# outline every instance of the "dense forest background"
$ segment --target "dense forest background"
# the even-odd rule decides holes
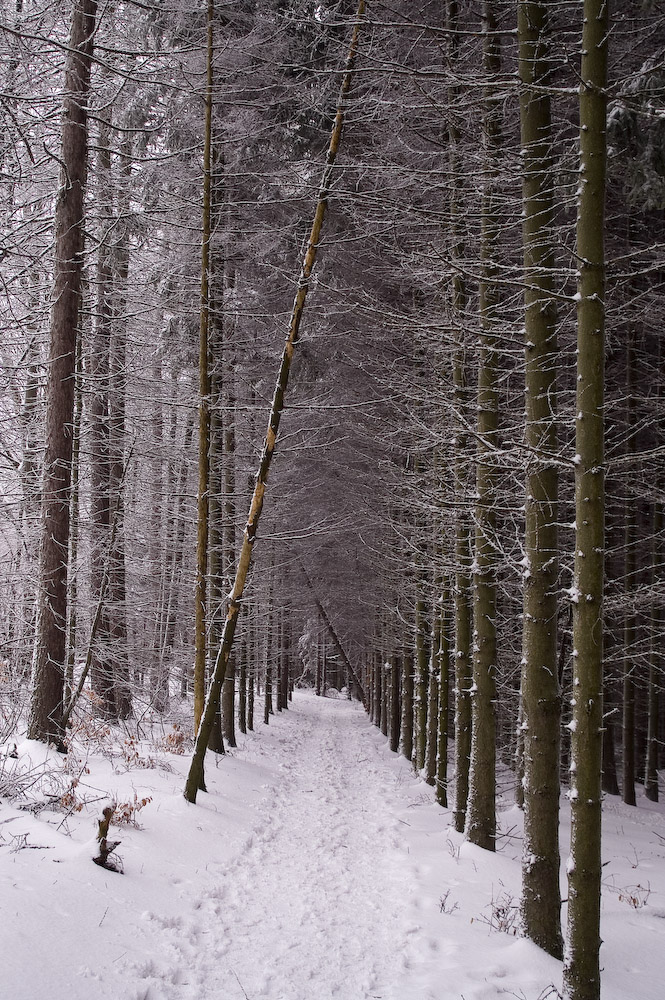
[[[580,463],[580,301],[603,304],[600,383],[605,503],[596,510],[603,595],[603,788],[634,803],[636,782],[658,799],[658,768],[665,768],[663,463],[665,419],[662,351],[665,287],[665,9],[656,0],[630,0],[611,12],[600,3],[402,3],[365,5],[351,90],[344,101],[345,127],[327,197],[327,218],[302,324],[263,515],[211,748],[220,752],[261,713],[285,709],[293,683],[348,689],[454,809],[457,828],[491,850],[495,772],[528,798],[532,789],[528,663],[537,661],[553,682],[536,679],[535,705],[549,699],[552,749],[568,788],[575,721],[573,617],[585,602],[574,562],[586,559],[574,486]],[[94,718],[147,721],[170,711],[192,728],[192,700],[215,659],[261,451],[276,375],[314,211],[358,4],[224,1],[207,4],[2,1],[0,174],[2,398],[0,402],[0,643],[3,740],[29,715],[32,736],[51,739]],[[585,207],[580,138],[580,90],[602,105],[603,169],[595,211]],[[600,23],[607,78],[586,86],[581,28]],[[584,220],[603,238],[601,291],[585,291]],[[34,691],[54,669],[61,684],[44,715]],[[527,647],[529,622],[544,621],[545,646]],[[549,927],[542,946],[559,954],[561,937]],[[529,606],[530,581],[543,577],[545,590]],[[64,451],[52,451],[58,419]]]

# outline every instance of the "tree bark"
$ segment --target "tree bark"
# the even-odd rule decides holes
[[[580,161],[577,234],[578,283],[577,302],[577,365],[575,491],[576,516],[573,600],[573,697],[571,781],[570,795],[572,815],[571,854],[568,866],[568,936],[564,964],[564,996],[569,1000],[600,1000],[601,788],[603,708],[602,694],[604,545],[604,409],[605,273],[604,221],[607,151],[606,123],[609,14],[608,0],[584,0],[580,97]]]
[[[391,686],[390,705],[390,748],[392,752],[397,753],[399,749],[400,731],[400,713],[399,694],[400,672],[401,671],[399,657],[394,653],[391,658],[390,679]]]
[[[425,780],[427,784],[434,786],[436,782],[436,773],[439,715],[440,641],[440,617],[437,622],[433,638],[429,663],[429,676],[427,714],[427,736],[424,766]]]
[[[448,807],[448,745],[450,682],[450,653],[451,647],[450,636],[451,622],[449,606],[450,596],[449,586],[446,582],[441,595],[440,629],[438,656],[439,683],[437,743],[436,778],[436,792],[437,802],[443,807]]]
[[[195,607],[194,717],[194,733],[198,732],[204,707],[207,640],[206,606],[209,530],[209,477],[210,417],[209,342],[210,326],[210,270],[212,159],[212,124],[214,37],[214,0],[208,0],[206,24],[207,34],[206,63],[205,122],[203,179],[202,240],[199,345],[199,391],[198,484]]]
[[[67,591],[71,472],[77,332],[79,326],[84,244],[84,199],[87,169],[87,111],[93,43],[97,7],[96,0],[75,0],[72,12],[70,40],[66,58],[62,125],[61,184],[55,211],[55,255],[53,303],[50,324],[49,367],[46,403],[46,445],[44,458],[37,636],[34,662],[33,687],[28,733],[29,737],[62,745],[62,725],[67,616]]]
[[[559,858],[559,757],[561,706],[558,676],[557,635],[558,538],[557,533],[558,474],[554,461],[557,439],[555,407],[557,362],[556,313],[554,298],[554,208],[551,103],[547,88],[550,75],[548,56],[549,14],[552,4],[541,0],[523,0],[518,5],[518,21],[523,208],[524,277],[525,281],[526,440],[529,451],[526,480],[523,650],[521,689],[522,700],[524,837],[522,867],[521,921],[525,934],[548,953],[561,960],[563,952],[560,918]]]
[[[662,534],[663,530],[663,503],[655,502],[653,513],[652,572],[652,585],[654,592],[652,599],[651,620],[651,636],[649,657],[648,704],[648,720],[645,774],[645,793],[648,800],[655,802],[659,801],[658,776],[658,731],[662,685],[662,657],[660,644],[665,618],[662,601],[659,590],[662,585],[665,565]]]
[[[402,692],[402,710],[401,733],[400,751],[407,760],[412,761],[413,757],[413,722],[414,714],[413,710],[414,696],[414,659],[412,651],[409,647],[405,652],[403,657]]]
[[[229,593],[232,587],[236,554],[235,526],[236,518],[235,487],[235,392],[233,384],[234,366],[230,346],[227,342],[223,353],[226,373],[223,386],[224,404],[224,443],[222,468],[223,484],[223,530],[224,534],[223,553],[223,584],[225,593]],[[235,726],[235,698],[236,690],[235,673],[235,656],[231,653],[227,666],[222,692],[222,731],[230,747],[236,747]],[[279,660],[278,660],[276,681],[279,681]],[[277,688],[279,708],[279,682]]]
[[[624,511],[624,590],[626,602],[624,613],[622,725],[622,799],[625,804],[636,806],[635,777],[635,678],[636,668],[635,646],[637,635],[637,623],[635,610],[632,605],[637,565],[636,549],[637,539],[637,521],[636,498],[630,495],[630,488],[627,483],[624,488],[627,495]],[[629,331],[626,347],[626,360],[627,432],[626,455],[635,454],[635,417],[634,377],[635,351],[632,340],[633,334]]]
[[[96,189],[100,228],[97,267],[97,305],[88,370],[91,385],[89,414],[90,434],[90,450],[91,594],[93,601],[102,603],[92,654],[91,679],[92,689],[97,698],[96,708],[103,717],[114,720],[117,715],[107,593],[102,593],[102,586],[108,586],[108,569],[110,522],[110,477],[109,388],[113,282],[113,249],[109,242],[113,213],[111,176],[110,115],[108,111],[106,117],[101,117],[99,125]]]
[[[486,178],[481,211],[481,279],[479,287],[479,306],[481,327],[477,403],[477,424],[478,436],[476,472],[475,549],[473,580],[473,673],[471,757],[465,835],[472,843],[491,851],[495,850],[496,738],[496,465],[495,451],[498,437],[498,362],[495,332],[498,297],[496,252],[500,228],[498,158],[501,135],[501,105],[497,93],[497,77],[501,67],[499,37],[493,3],[488,0],[483,4],[483,61],[486,78],[484,102],[484,130]]]
[[[125,450],[127,374],[127,323],[126,308],[129,271],[129,234],[122,220],[128,218],[130,196],[129,187],[132,165],[130,140],[126,137],[121,149],[123,164],[122,169],[125,185],[118,208],[117,240],[114,249],[114,280],[113,325],[110,349],[109,372],[109,478],[113,523],[115,527],[114,542],[110,549],[109,596],[110,636],[113,649],[116,706],[120,719],[130,718],[133,709],[127,629],[125,537],[124,521],[126,470]],[[168,703],[168,673],[164,681]]]
[[[455,341],[453,360],[453,382],[456,411],[459,415],[455,429],[454,481],[456,498],[455,511],[455,671],[454,689],[455,705],[455,805],[453,816],[454,828],[461,833],[465,828],[468,793],[472,726],[470,692],[472,684],[471,645],[472,622],[471,603],[471,523],[468,510],[469,498],[469,478],[473,463],[465,423],[468,416],[469,405],[464,344],[463,320],[467,302],[467,288],[462,264],[463,250],[461,217],[462,211],[461,200],[462,184],[459,151],[460,131],[454,112],[450,115],[448,131],[449,151],[452,282],[451,297],[451,312]],[[454,79],[459,56],[458,13],[458,0],[446,0],[446,26],[448,31],[449,67]],[[449,90],[451,108],[455,108],[461,87],[454,85]]]
[[[414,697],[414,753],[413,764],[416,771],[422,770],[425,764],[427,732],[428,689],[431,637],[431,629],[427,613],[428,605],[426,591],[426,578],[423,572],[417,582],[418,590],[416,606],[416,679]]]

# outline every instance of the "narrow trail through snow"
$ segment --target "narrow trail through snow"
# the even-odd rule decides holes
[[[377,749],[366,715],[343,702],[313,697],[298,699],[279,735],[282,755],[279,780],[265,791],[259,822],[233,862],[212,876],[209,888],[189,917],[164,922],[164,943],[174,959],[170,969],[146,969],[147,975],[161,980],[168,999],[278,1000],[355,1000],[393,996],[393,987],[408,963],[404,945],[416,927],[408,927],[404,901],[409,893],[409,859],[400,837],[400,822],[385,809],[386,790],[395,784],[395,775]]]

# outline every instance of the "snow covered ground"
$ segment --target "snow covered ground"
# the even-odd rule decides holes
[[[435,804],[432,792],[388,746],[358,704],[297,691],[291,708],[241,739],[238,749],[217,763],[208,755],[208,790],[193,807],[184,801],[181,788],[190,758],[167,752],[179,739],[175,731],[160,744],[126,740],[110,749],[109,736],[78,747],[64,773],[62,760],[37,743],[19,742],[17,760],[3,747],[0,772],[24,786],[24,802],[0,802],[0,905],[2,909],[1,1000],[194,1000],[486,1000],[497,997],[539,1000],[556,997],[561,987],[561,965],[515,933],[520,880],[521,815],[510,803],[503,803],[496,856],[467,844],[450,827],[450,813]],[[605,805],[603,948],[604,1000],[661,1000],[665,973],[665,810],[643,800],[632,810],[611,797]],[[97,818],[111,798],[125,805],[125,813],[140,826],[111,827],[124,863],[124,876],[93,865]],[[562,872],[568,848],[568,815],[563,803]],[[32,812],[17,806],[46,801],[53,805]]]

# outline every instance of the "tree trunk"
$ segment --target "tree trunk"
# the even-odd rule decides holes
[[[224,592],[228,594],[232,590],[236,552],[235,526],[236,516],[235,491],[235,421],[234,358],[227,342],[223,354],[226,377],[224,381],[224,414],[223,489],[224,530],[223,567]],[[235,656],[230,654],[222,690],[222,731],[230,747],[236,747],[235,726]],[[279,708],[279,645],[276,663],[277,671],[275,679],[277,683],[277,702]]]
[[[413,720],[414,714],[413,710],[414,692],[414,658],[410,648],[405,651],[402,662],[403,666],[402,685],[402,710],[400,751],[407,760],[412,761],[413,757]]]
[[[68,620],[67,657],[64,692],[64,705],[69,704],[73,695],[78,624],[78,559],[80,516],[80,453],[83,401],[81,381],[82,371],[82,339],[80,329],[77,336],[74,414],[72,433],[72,472],[70,518],[68,597]]]
[[[351,85],[358,46],[360,24],[365,14],[365,0],[359,0],[357,15],[326,159],[317,206],[304,258],[271,406],[267,430],[244,534],[226,619],[202,721],[184,791],[185,799],[195,803],[198,790],[205,788],[204,775],[204,762],[207,742],[219,701],[231,651],[241,602],[251,561],[253,547],[263,506],[268,476],[276,443],[295,345],[298,339],[307,294],[320,240],[323,223],[325,217],[332,174],[342,132],[345,106]]]
[[[44,458],[37,636],[34,663],[33,688],[28,731],[29,738],[54,742],[61,747],[67,616],[67,557],[69,544],[72,441],[77,333],[79,326],[84,234],[84,198],[87,168],[87,109],[97,0],[75,0],[72,12],[70,40],[66,58],[62,125],[61,184],[55,210],[55,255],[53,303],[50,324],[49,368],[46,402],[46,445]]]
[[[399,658],[396,654],[392,654],[391,661],[390,677],[391,685],[390,708],[390,748],[392,752],[397,753],[399,749],[400,731],[400,715],[399,692],[400,672],[401,670]]]
[[[434,786],[436,782],[436,771],[438,736],[439,712],[440,643],[441,639],[440,632],[441,624],[439,616],[432,642],[429,664],[429,677],[427,715],[427,738],[424,764],[425,780],[428,784]]]
[[[257,656],[253,654],[248,664],[247,675],[247,731],[254,731],[254,710],[255,688],[255,678],[257,666]]]
[[[605,276],[604,223],[607,151],[606,120],[609,8],[606,0],[584,0],[580,97],[580,161],[577,236],[578,281],[577,304],[578,333],[577,360],[575,491],[576,515],[573,603],[573,692],[571,800],[572,819],[570,860],[568,866],[568,935],[564,964],[564,996],[569,1000],[600,1000],[601,786],[603,710],[602,704],[604,499],[604,422]]]
[[[496,253],[500,228],[498,162],[501,133],[501,103],[497,96],[496,78],[501,68],[499,37],[493,3],[487,0],[483,5],[483,58],[486,81],[484,103],[484,126],[486,174],[481,213],[481,279],[479,287],[479,305],[481,328],[477,405],[478,444],[476,473],[475,550],[473,581],[473,676],[471,757],[465,835],[472,843],[491,851],[495,850],[496,738],[496,474],[496,449],[498,433],[498,362],[495,332],[498,298]]]
[[[624,614],[623,659],[622,738],[622,801],[631,806],[636,806],[635,783],[636,778],[635,767],[635,681],[636,665],[635,646],[637,635],[637,625],[635,609],[632,605],[637,567],[636,549],[637,541],[637,521],[636,498],[630,495],[630,488],[627,482],[625,486],[626,500],[624,511],[624,591],[626,600]],[[627,457],[635,453],[635,416],[634,378],[635,352],[630,331],[626,347],[627,440],[626,445]]]
[[[426,579],[423,573],[418,582],[418,591],[416,607],[416,679],[414,697],[414,739],[415,749],[413,762],[415,771],[423,770],[425,763],[427,734],[428,680],[430,661],[430,648],[431,644],[430,625],[427,615]]]
[[[454,483],[455,487],[455,565],[456,569],[454,593],[455,615],[455,677],[454,686],[455,708],[455,806],[453,817],[455,829],[461,833],[465,828],[471,744],[471,709],[470,692],[472,684],[471,651],[471,525],[468,508],[470,500],[469,479],[473,461],[469,447],[466,427],[469,405],[464,345],[463,322],[467,301],[467,288],[462,264],[463,252],[461,217],[462,174],[459,157],[460,130],[453,112],[449,119],[448,133],[449,147],[451,258],[452,271],[451,310],[455,341],[453,360],[453,381],[456,413],[460,414],[455,427]],[[452,76],[456,73],[459,45],[457,0],[446,0],[446,25],[448,32],[449,66]],[[456,105],[460,88],[454,85],[450,90],[450,104],[453,109]]]
[[[655,802],[659,801],[658,776],[658,728],[662,681],[662,658],[660,640],[663,633],[664,618],[662,600],[659,591],[663,578],[664,559],[662,534],[663,530],[663,503],[655,502],[653,510],[652,573],[652,585],[654,593],[651,612],[651,637],[649,657],[648,706],[648,723],[645,774],[645,793],[648,800]]]
[[[382,674],[381,687],[380,720],[380,731],[384,736],[388,736],[389,705],[390,677],[390,664],[383,658],[381,664],[381,676]]]
[[[449,607],[450,595],[449,586],[446,582],[441,594],[440,630],[438,656],[439,680],[438,685],[439,689],[437,741],[436,780],[436,792],[437,802],[444,807],[448,807],[448,747],[450,680],[450,634],[451,624]]]
[[[557,440],[555,406],[557,358],[556,311],[554,296],[554,211],[551,104],[547,86],[550,74],[548,55],[548,3],[537,0],[523,0],[518,5],[519,71],[523,87],[520,96],[525,297],[525,386],[527,459],[525,528],[524,611],[521,693],[522,701],[524,833],[522,872],[521,920],[525,934],[555,958],[562,959],[563,949],[560,919],[561,901],[559,883],[559,758],[561,703],[558,678],[557,633],[558,540],[557,535],[558,474],[554,462]]]
[[[114,720],[117,716],[108,606],[108,569],[110,522],[109,388],[113,284],[113,247],[109,244],[113,215],[111,174],[110,121],[107,112],[107,119],[100,118],[96,183],[100,230],[97,269],[97,307],[89,362],[90,400],[90,450],[91,594],[94,604],[100,603],[101,611],[94,641],[91,671],[92,689],[97,698],[97,709],[103,717]]]
[[[198,732],[204,708],[207,642],[206,602],[209,532],[209,473],[210,419],[209,340],[211,304],[210,299],[210,266],[212,171],[212,127],[214,36],[214,1],[208,0],[206,25],[207,31],[206,65],[205,121],[203,172],[202,244],[199,343],[199,422],[198,445],[198,490],[195,607],[194,719],[194,733]]]
[[[114,529],[114,541],[109,554],[110,567],[108,588],[109,598],[110,637],[113,649],[116,704],[119,717],[124,720],[130,717],[133,709],[127,631],[125,542],[124,522],[126,469],[125,459],[127,364],[127,334],[126,295],[129,273],[129,235],[121,220],[129,216],[129,187],[132,165],[130,140],[126,139],[122,146],[123,167],[122,172],[126,182],[118,210],[117,240],[114,249],[114,270],[115,284],[113,310],[113,324],[109,364],[109,481]],[[168,702],[168,672],[164,681],[166,701]]]

